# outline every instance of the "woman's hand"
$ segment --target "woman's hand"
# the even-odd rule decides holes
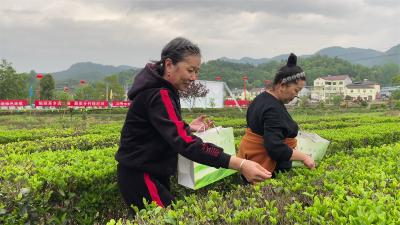
[[[306,155],[305,159],[303,160],[303,164],[310,169],[315,169],[315,162],[310,156]]]
[[[229,163],[229,168],[237,170],[245,177],[247,181],[251,183],[263,181],[266,179],[271,178],[272,175],[271,172],[262,167],[261,165],[256,162],[236,157],[237,156],[232,156]]]
[[[213,125],[213,121],[206,119],[208,118],[204,115],[202,115],[192,121],[189,125],[192,132],[204,131],[208,129]]]
[[[314,169],[316,166],[316,165],[313,159],[308,155],[302,152],[301,152],[295,148],[294,150],[293,148],[293,153],[291,159],[292,160],[302,161],[304,165],[310,169]]]
[[[256,162],[249,160],[245,160],[242,165],[242,167],[240,170],[240,171],[247,181],[251,183],[263,181],[272,177],[272,173],[264,168],[259,164]]]

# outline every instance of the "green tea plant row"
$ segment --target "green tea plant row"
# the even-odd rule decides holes
[[[10,224],[17,224],[29,221],[40,221],[45,223],[57,221],[69,221],[89,224],[102,218],[95,217],[98,212],[103,218],[116,213],[113,209],[118,206],[103,202],[103,200],[110,202],[119,200],[116,204],[123,208],[115,184],[115,167],[116,163],[114,159],[116,148],[109,148],[85,151],[75,150],[37,152],[30,154],[9,154],[0,159],[0,179],[2,183],[0,196],[3,203],[0,207],[3,211],[4,221]],[[302,185],[292,183],[291,190],[301,189]],[[310,193],[315,185],[311,185],[305,192]],[[262,203],[261,208],[272,203]],[[399,158],[394,158],[396,163]],[[299,175],[296,177],[305,177]],[[325,185],[329,186],[329,182]]]
[[[50,151],[40,152],[29,154],[9,154],[0,159],[0,180],[2,184],[0,188],[0,224],[73,224],[92,224],[96,221],[121,215],[125,210],[116,186],[116,161],[114,160],[115,148],[108,148],[85,151],[78,150]]]
[[[13,142],[6,144],[0,145],[0,157],[9,154],[17,153],[18,154],[28,154],[36,152],[49,151],[54,151],[74,149],[81,150],[81,151],[90,150],[96,148],[103,148],[115,146],[117,145],[120,137],[119,133],[111,133],[109,134],[88,134],[80,136],[58,137],[53,137],[41,139],[40,141],[27,141]]]
[[[0,156],[13,153],[30,153],[49,150],[53,151],[60,150],[72,149],[89,150],[93,148],[101,148],[114,146],[118,143],[119,133],[112,132],[104,134],[88,134],[80,136],[58,137],[53,137],[41,139],[40,141],[26,141],[14,142],[2,145],[0,145]],[[396,123],[386,123],[384,124],[365,125],[354,128],[346,128],[331,130],[315,130],[315,132],[332,141],[332,148],[337,149],[347,149],[369,145],[374,145],[374,146],[385,143],[391,143],[400,140],[400,126]],[[236,144],[238,146],[245,129],[234,129]],[[96,129],[92,129],[92,132],[103,131],[101,127]],[[114,131],[118,129],[112,128]]]
[[[0,130],[0,144],[6,144],[12,142],[40,140],[45,138],[54,137],[63,137],[76,136],[88,134],[99,134],[118,133],[120,132],[122,125],[118,123],[111,124],[104,124],[92,126],[90,128],[82,129],[76,129],[70,128],[66,129],[48,128],[27,129],[13,130]]]
[[[363,125],[372,124],[378,124],[389,123],[400,122],[400,117],[381,117],[361,116],[363,117],[342,120],[338,117],[339,119],[335,121],[324,121],[324,120],[316,122],[310,122],[312,121],[300,123],[300,129],[305,130],[327,129],[335,129],[349,127],[355,127]]]
[[[277,178],[254,186],[239,186],[227,194],[211,191],[205,196],[190,195],[182,200],[177,201],[173,206],[166,209],[157,208],[154,203],[147,206],[147,210],[138,211],[138,216],[135,220],[121,219],[117,221],[111,220],[107,225],[138,224],[333,224],[400,224],[400,179],[398,162],[400,154],[400,144],[396,145],[357,149],[351,154],[339,153],[324,160],[315,170],[295,169],[289,173],[279,174]]]
[[[32,140],[36,140],[38,148],[34,150],[28,150],[22,155],[24,143],[21,143],[21,152],[15,146],[14,151],[19,154],[5,154],[0,160],[0,180],[1,184],[0,199],[0,223],[11,224],[21,224],[31,221],[31,223],[68,223],[91,224],[95,221],[103,221],[107,218],[119,218],[119,213],[124,212],[124,208],[115,184],[115,162],[113,156],[117,148],[96,149],[82,152],[87,149],[76,149],[68,150],[67,139],[72,137],[70,146],[77,146],[80,140],[98,135],[98,141],[88,145],[95,147],[104,148],[96,145],[101,144],[100,135],[108,136],[115,139],[121,127],[120,123],[95,126],[76,133],[65,133],[50,129],[34,129],[30,135],[37,135]],[[398,132],[400,126],[396,123],[382,123],[384,124],[364,125],[354,128],[345,128],[334,130],[321,130],[315,131],[322,136],[332,140],[332,144],[338,152],[347,149],[369,145],[380,145],[384,143],[391,143],[399,139]],[[257,206],[259,211],[252,211],[251,207],[242,210],[250,214],[234,217],[239,219],[227,219],[231,223],[240,222],[252,224],[268,221],[272,223],[277,220],[281,220],[279,216],[269,218],[268,215],[276,215],[276,209],[282,210],[279,202],[272,203],[268,201]],[[272,209],[266,217],[257,217],[265,212],[263,208]],[[235,129],[236,142],[240,141],[240,132],[236,132],[243,129]],[[46,150],[46,144],[58,146],[56,142],[60,142],[60,148],[56,147]],[[49,131],[43,135],[35,134],[42,130]],[[51,137],[64,137],[65,134],[64,146],[60,138],[47,138]],[[271,183],[274,188],[278,184],[278,193],[280,189],[279,184]],[[13,145],[18,146],[19,143],[9,143],[9,147]],[[294,211],[299,208],[293,205]],[[167,219],[167,221],[175,221],[171,218]],[[305,198],[306,194],[298,197]],[[323,198],[319,201],[328,201]],[[365,130],[364,135],[359,134]],[[238,187],[240,191],[244,187]],[[23,130],[22,133],[30,130]],[[11,133],[16,131],[6,131]]]
[[[338,129],[334,129],[312,130],[308,132],[316,133],[322,137],[331,141],[329,149],[335,152],[338,151],[345,151],[349,150],[353,148],[367,146],[378,146],[384,144],[392,143],[400,141],[400,123],[394,122],[396,123],[382,123],[366,125],[361,125],[357,127],[347,127]],[[245,132],[245,128],[244,128],[234,130],[236,148],[239,144],[241,139]]]
[[[354,127],[367,124],[372,124],[389,123],[400,122],[400,117],[389,117],[367,116],[347,116],[323,117],[319,116],[317,117],[305,118],[298,120],[295,118],[299,125],[302,130],[332,129],[334,129],[349,127]],[[245,118],[236,118],[232,119],[230,118],[213,118],[216,125],[226,127],[242,128],[246,128],[246,122]]]
[[[400,123],[384,123],[378,124],[364,125],[356,127],[348,127],[340,129],[318,130],[314,130],[312,131],[327,139],[331,141],[330,149],[336,152],[341,151],[349,150],[353,148],[361,147],[366,146],[378,146],[384,144],[392,143],[400,141]]]
[[[5,144],[10,142],[14,142],[32,140],[39,140],[50,137],[62,137],[75,136],[87,134],[96,134],[119,133],[122,126],[121,123],[112,123],[110,124],[104,124],[92,126],[86,129],[74,129],[70,128],[66,129],[48,128],[44,128],[13,130],[0,130],[0,144]],[[383,118],[379,117],[363,116],[342,116],[330,117],[324,118],[326,117],[314,117],[302,119],[299,122],[301,129],[307,130],[322,129],[334,129],[346,127],[355,127],[366,123],[370,124],[383,123],[400,122],[400,118],[394,117]],[[214,117],[216,118],[212,118],[217,126],[233,127],[242,131],[235,131],[239,136],[241,132],[244,134],[244,130],[246,126],[245,119]]]
[[[342,114],[338,114],[318,115],[303,115],[297,114],[293,115],[293,118],[299,123],[314,123],[325,122],[342,121],[346,121],[365,120],[369,121],[370,118],[383,118],[385,117],[383,113],[346,113]],[[394,117],[386,117],[389,118],[396,118]]]
[[[41,139],[47,137],[59,137],[74,136],[83,134],[83,131],[79,130],[71,129],[65,129],[63,130],[47,128],[39,128],[41,129],[21,130],[16,130],[0,131],[0,144],[4,144],[12,142],[31,140],[36,140]]]

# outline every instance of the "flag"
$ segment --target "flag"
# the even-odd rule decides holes
[[[33,95],[33,91],[32,84],[29,89],[29,96],[31,99]]]
[[[110,89],[110,92],[109,97],[111,101],[113,97],[112,89]]]

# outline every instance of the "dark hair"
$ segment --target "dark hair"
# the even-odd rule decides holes
[[[306,80],[305,74],[302,69],[302,68],[296,65],[297,63],[297,57],[295,54],[291,53],[288,58],[287,63],[286,65],[281,67],[276,74],[274,79],[273,86],[277,85],[278,84],[283,83],[287,85],[292,83],[296,83],[299,80]]]
[[[173,64],[177,64],[179,62],[183,61],[185,57],[192,55],[196,55],[201,56],[200,50],[198,46],[187,39],[182,37],[179,37],[175,38],[165,45],[161,53],[161,58],[159,61],[155,61],[155,64],[158,68],[159,73],[163,76],[164,68],[164,64],[166,59],[168,58],[172,60]]]

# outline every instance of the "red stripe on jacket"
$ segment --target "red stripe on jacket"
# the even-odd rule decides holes
[[[164,205],[161,200],[156,186],[152,180],[151,180],[149,175],[148,173],[144,173],[144,179],[149,192],[152,199],[152,200],[156,202],[159,206],[164,208]]]
[[[184,128],[184,122],[180,121],[177,116],[167,90],[160,90],[161,97],[170,119],[171,120],[174,122],[177,129],[178,135],[187,143],[189,143],[193,141],[193,138],[187,134],[186,130]]]

